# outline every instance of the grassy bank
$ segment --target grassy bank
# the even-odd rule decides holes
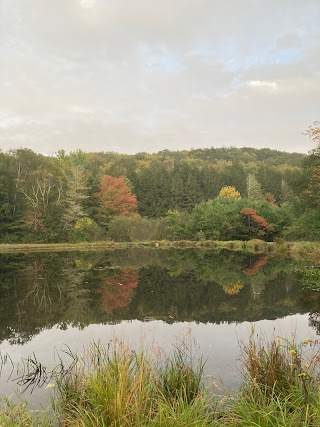
[[[56,243],[48,244],[44,243],[20,244],[0,244],[0,253],[25,252],[54,252],[77,251],[105,250],[114,249],[123,249],[135,247],[173,248],[171,247],[186,248],[226,248],[226,249],[242,251],[243,250],[264,252],[263,251],[271,251],[275,244],[271,242],[264,242],[260,240],[244,241],[214,241],[210,240],[198,241],[189,241],[185,240],[179,241],[164,241],[152,241],[130,242],[116,242],[112,241],[85,243]]]
[[[91,426],[158,427],[197,426],[248,427],[252,426],[271,427],[315,427],[320,425],[319,344],[308,340],[299,344],[278,337],[269,342],[251,337],[248,344],[241,345],[243,381],[241,389],[232,395],[218,396],[204,375],[204,360],[195,354],[193,342],[188,338],[178,343],[170,355],[155,347],[147,349],[142,346],[138,352],[131,349],[125,343],[115,340],[107,346],[92,345],[81,358],[74,356],[74,362],[64,377],[57,380],[57,391],[53,401],[54,415],[33,413],[28,412],[23,404],[11,407],[8,403],[6,409],[0,415],[0,426]]]
[[[210,240],[196,241],[156,241],[134,242],[115,242],[111,241],[86,243],[65,243],[43,244],[0,244],[0,253],[21,253],[44,252],[89,251],[98,251],[119,249],[140,248],[144,247],[161,249],[176,248],[221,249],[225,249],[233,251],[261,254],[270,254],[304,260],[308,260],[316,265],[320,263],[320,242],[267,242],[257,239],[247,241],[214,241]]]
[[[277,250],[293,254],[302,254],[307,255],[315,251],[320,253],[320,242],[267,242],[257,239],[246,241],[217,241],[211,240],[191,241],[187,240],[173,241],[164,240],[160,241],[119,242],[111,241],[72,243],[40,243],[4,244],[0,244],[0,253],[20,252],[61,251],[83,251],[125,248],[136,247],[145,247],[168,248],[173,247],[198,248],[223,248],[241,251],[245,250],[255,252],[270,252],[277,249]]]

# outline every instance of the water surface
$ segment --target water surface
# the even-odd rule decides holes
[[[33,353],[50,370],[57,362],[57,351],[67,361],[67,350],[81,352],[84,346],[95,340],[106,343],[115,337],[125,339],[137,348],[141,343],[141,336],[147,344],[153,342],[169,350],[178,337],[190,330],[199,345],[199,352],[207,358],[206,373],[230,387],[239,385],[240,379],[236,369],[239,352],[239,341],[247,341],[253,324],[257,332],[290,336],[293,332],[303,339],[315,336],[320,329],[320,293],[304,287],[298,272],[304,266],[302,262],[265,255],[251,255],[226,251],[195,249],[169,249],[142,249],[83,252],[16,254],[0,255],[0,350],[2,355],[8,352],[15,363]],[[22,386],[23,396],[36,406],[48,404],[48,390],[44,385],[41,389],[25,390]],[[4,367],[0,380],[2,392],[10,394],[17,389],[17,372],[13,373],[8,381],[8,368]]]

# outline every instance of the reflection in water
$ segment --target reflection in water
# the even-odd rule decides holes
[[[243,272],[247,275],[256,275],[259,271],[260,267],[266,264],[269,258],[269,256],[268,255],[264,255],[257,259],[253,265],[243,270]]]
[[[318,336],[319,334],[320,336],[320,312],[318,311],[317,311],[309,314],[309,325],[314,328]]]
[[[168,350],[178,334],[188,323],[204,357],[208,359],[205,371],[216,379],[222,378],[226,385],[238,386],[241,381],[234,368],[239,351],[239,340],[246,340],[254,321],[258,332],[274,333],[274,327],[282,335],[290,334],[297,326],[298,338],[305,339],[309,333],[308,324],[320,333],[320,293],[309,286],[301,286],[312,281],[299,272],[304,271],[298,261],[279,259],[273,256],[257,255],[200,249],[140,249],[93,252],[17,254],[0,255],[0,355],[8,353],[16,363],[34,353],[43,365],[51,369],[57,365],[57,351],[62,356],[68,355],[68,349],[81,352],[82,346],[97,341],[108,342],[115,336],[131,341],[138,347],[141,335],[150,343],[155,342]],[[48,405],[50,390],[42,389],[25,398],[36,407]],[[15,393],[17,382],[7,382],[3,371],[1,390],[8,394]]]
[[[100,286],[97,291],[101,296],[101,307],[103,311],[110,313],[117,309],[126,307],[130,302],[133,296],[133,290],[137,287],[139,282],[138,271],[134,269],[126,269],[118,272],[120,273],[118,275],[102,278]]]
[[[13,344],[23,344],[45,329],[49,329],[56,325],[62,330],[70,326],[81,328],[91,324],[104,323],[116,324],[124,320],[141,319],[160,319],[170,323],[181,321],[209,322],[213,323],[255,321],[265,319],[274,319],[296,313],[310,313],[310,325],[320,332],[319,311],[320,293],[300,285],[296,262],[265,255],[252,255],[222,251],[183,249],[162,250],[145,248],[102,252],[14,254],[0,256],[0,340],[8,340]]]
[[[60,285],[59,290],[61,304],[64,309],[62,318],[60,322],[62,328],[69,323],[80,327],[85,325],[89,322],[91,317],[90,302],[90,291],[86,287],[85,271],[82,270],[79,266],[79,260],[67,260],[61,270],[63,281]]]

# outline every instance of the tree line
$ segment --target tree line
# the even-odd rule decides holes
[[[50,156],[36,153],[29,149],[18,149],[0,153],[0,241],[4,243],[27,242],[71,242],[111,239],[123,241],[163,239],[219,239],[223,240],[260,238],[266,240],[283,238],[293,240],[320,240],[319,194],[320,178],[320,139],[319,124],[315,123],[305,133],[315,142],[316,148],[307,156],[299,153],[287,153],[269,149],[237,148],[214,148],[178,151],[165,150],[154,154],[144,153],[128,155],[111,152],[90,153],[79,150],[67,154],[63,149]]]

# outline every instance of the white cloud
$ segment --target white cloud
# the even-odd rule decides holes
[[[96,4],[96,0],[80,0],[80,3],[81,7],[86,8],[84,9],[89,9],[94,8]]]
[[[0,113],[0,129],[9,129],[17,126],[23,123],[23,119],[21,117],[10,114],[2,113]]]
[[[72,113],[84,115],[92,115],[96,112],[93,109],[79,105],[74,104],[68,107],[67,106],[67,111],[71,112]]]
[[[268,81],[252,80],[247,83],[248,86],[254,88],[258,88],[267,89],[273,91],[274,91],[278,90],[278,86],[276,82],[272,81]]]

